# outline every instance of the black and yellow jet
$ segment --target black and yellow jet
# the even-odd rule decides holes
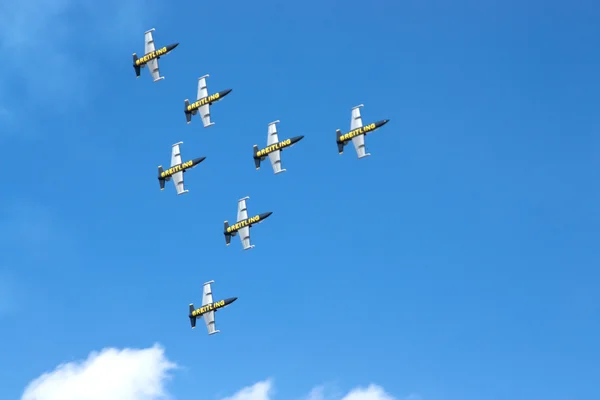
[[[254,155],[254,159],[256,170],[260,169],[260,163],[268,156],[275,174],[278,174],[287,170],[281,168],[281,152],[285,149],[291,147],[305,137],[303,136],[298,136],[288,139],[280,141],[278,137],[277,127],[276,125],[281,121],[277,120],[268,124],[268,132],[267,147],[259,150],[257,145],[253,145]]]
[[[233,297],[218,301],[213,301],[211,284],[215,282],[212,280],[203,284],[203,289],[202,306],[196,310],[193,303],[189,305],[189,317],[192,329],[196,327],[196,319],[203,316],[209,335],[221,332],[216,329],[215,320],[215,314],[218,310],[227,306],[237,300],[237,297]]]
[[[363,125],[360,110],[365,105],[361,104],[353,108],[352,107],[351,127],[349,132],[342,134],[341,130],[337,128],[336,133],[337,143],[339,154],[343,154],[344,147],[350,141],[352,141],[359,159],[370,156],[370,153],[366,153],[365,140],[365,136],[373,132],[389,122],[389,119],[381,120],[367,125]]]
[[[255,247],[251,245],[250,236],[250,229],[252,225],[260,223],[269,217],[273,212],[268,212],[259,214],[249,218],[247,210],[246,201],[250,197],[245,197],[237,201],[238,203],[237,222],[230,226],[227,220],[224,223],[224,233],[227,246],[230,245],[231,237],[235,236],[239,233],[241,242],[243,246],[243,250],[248,250]]]
[[[190,104],[189,99],[184,99],[184,110],[187,123],[191,123],[192,115],[196,115],[199,111],[203,124],[205,128],[209,127],[215,124],[211,119],[210,106],[214,103],[222,99],[230,93],[233,89],[228,89],[209,95],[206,82],[206,78],[210,75],[204,75],[198,79],[197,100]]]
[[[164,190],[165,182],[171,180],[172,177],[178,195],[180,195],[188,192],[184,186],[184,173],[188,170],[195,167],[207,158],[205,157],[201,157],[192,159],[186,162],[182,162],[180,149],[180,145],[184,142],[179,142],[172,145],[171,167],[166,170],[163,169],[162,165],[158,167],[158,178],[161,190]]]
[[[167,54],[177,47],[179,43],[176,43],[157,49],[156,50],[152,33],[155,29],[153,28],[145,32],[145,55],[138,59],[137,53],[133,53],[133,66],[137,77],[140,78],[141,69],[148,65],[152,77],[154,82],[164,79],[164,76],[160,76],[158,59]]]

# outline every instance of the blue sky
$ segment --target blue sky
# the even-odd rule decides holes
[[[106,347],[144,349],[160,343],[168,360],[178,365],[166,387],[175,399],[220,399],[254,383],[272,379],[277,399],[300,399],[320,384],[339,397],[358,386],[379,385],[395,399],[418,398],[423,400],[596,399],[600,397],[599,239],[600,231],[600,153],[599,6],[591,1],[558,2],[396,1],[212,2],[145,3],[140,0],[89,2],[32,0],[22,5],[1,4],[0,43],[5,58],[0,67],[0,158],[5,182],[0,199],[0,399],[19,399],[30,381],[66,362],[77,362]],[[349,130],[351,107],[361,103],[364,123],[389,118],[391,122],[366,139],[371,157],[358,161],[351,145],[341,157],[336,150],[335,129]],[[252,144],[265,145],[268,123],[278,118],[280,139],[305,134],[304,140],[282,155],[285,173],[275,176],[267,162],[259,172],[253,168]],[[238,301],[215,316],[220,334],[208,337],[204,326],[190,330],[187,303],[201,303],[203,282],[212,280],[215,299],[238,296]],[[160,192],[155,167],[169,164],[171,144],[181,141],[183,159],[206,156],[206,161],[185,176],[189,194],[177,196],[171,183]],[[197,77],[207,74],[209,93],[232,88],[232,93],[212,108],[213,127],[204,130],[199,119],[186,126],[182,100],[195,97]],[[254,249],[243,253],[238,237],[225,247],[222,220],[235,221],[237,200],[246,195],[250,214],[274,211],[268,220],[252,229]],[[154,26],[156,45],[181,44],[159,64],[165,80],[154,84],[146,70],[135,80],[130,53],[143,53],[143,33]]]

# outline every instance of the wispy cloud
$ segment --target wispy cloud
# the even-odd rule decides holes
[[[118,349],[110,348],[91,353],[86,360],[59,365],[52,371],[46,373],[29,383],[20,400],[103,400],[107,399],[122,400],[163,400],[172,398],[166,390],[166,386],[172,378],[172,372],[181,368],[168,359],[163,348],[157,344],[152,347],[144,349]],[[232,395],[220,400],[274,400],[275,392],[273,380],[267,379],[241,389]],[[379,386],[372,384],[366,387],[357,387],[346,394],[335,397],[336,400],[396,400],[396,398],[387,393]],[[324,386],[322,385],[314,388],[304,400],[324,400]]]
[[[329,395],[325,395],[326,391],[325,385],[320,385],[313,388],[303,400],[323,400],[327,399],[336,400],[398,400],[386,392],[383,388],[374,384],[364,387],[357,387],[345,394]],[[251,386],[243,388],[233,395],[221,400],[274,400],[274,387],[272,378],[267,380],[258,382]]]
[[[40,110],[62,111],[72,107],[80,106],[95,63],[99,60],[92,55],[96,51],[120,48],[123,38],[133,34],[141,35],[147,27],[143,25],[154,8],[154,0],[110,0],[99,2],[89,0],[25,0],[16,2],[3,2],[0,6],[0,50],[5,56],[0,66],[0,74],[12,77],[0,89],[1,106],[9,114],[25,111],[34,102]]]
[[[243,388],[233,395],[221,400],[267,400],[271,399],[273,394],[274,394],[273,383],[271,379],[268,379]]]

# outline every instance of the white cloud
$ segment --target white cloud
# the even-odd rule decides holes
[[[25,390],[20,400],[151,400],[168,399],[169,396],[165,390],[165,384],[170,378],[169,371],[178,367],[168,360],[162,347],[156,345],[146,349],[125,349],[121,350],[110,348],[91,353],[86,361],[69,363],[59,365],[54,371],[44,374],[30,383]]]
[[[223,400],[271,400],[273,392],[273,388],[272,381],[269,379],[264,381],[258,382],[251,386],[246,387],[237,392],[233,396],[222,399]]]
[[[30,383],[25,390],[20,400],[166,400],[171,398],[164,387],[171,377],[169,372],[180,367],[168,360],[162,347],[155,345],[146,349],[122,349],[107,348],[98,353],[93,351],[85,361],[62,364],[52,371],[44,374]],[[312,400],[396,400],[396,398],[385,392],[383,388],[371,383],[368,387],[356,387],[346,394],[325,395],[325,385],[317,386],[303,399]],[[271,378],[243,388],[234,394],[220,400],[274,400],[275,389]],[[418,400],[412,395],[403,400]]]
[[[384,391],[382,387],[372,384],[365,388],[356,388],[352,390],[346,395],[341,400],[395,400],[395,398]]]
[[[365,388],[359,387],[353,389],[345,395],[325,396],[325,386],[323,385],[314,387],[311,391],[305,398],[305,400],[323,400],[327,399],[346,400],[396,400],[396,398],[385,392],[383,388],[377,385],[372,384]],[[221,400],[274,400],[274,390],[272,380],[267,380],[258,382],[251,386],[245,387],[232,396]]]

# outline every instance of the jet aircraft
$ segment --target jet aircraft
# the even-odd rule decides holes
[[[193,303],[189,305],[189,315],[191,326],[194,329],[196,325],[196,319],[203,316],[209,335],[221,332],[216,330],[215,319],[215,314],[218,310],[227,306],[237,300],[237,297],[233,297],[218,301],[213,301],[211,285],[215,281],[212,280],[203,284],[203,289],[202,306],[196,310]]]
[[[184,187],[184,178],[183,174],[188,170],[195,167],[203,161],[204,161],[206,157],[195,158],[183,163],[182,163],[180,151],[180,146],[184,142],[179,142],[172,145],[171,167],[167,170],[163,170],[162,165],[158,167],[158,178],[160,185],[160,189],[164,191],[165,181],[169,181],[172,177],[178,195],[180,195],[188,192]]]
[[[260,169],[260,164],[262,160],[265,160],[268,154],[268,156],[275,174],[287,171],[281,168],[281,158],[280,154],[284,149],[292,146],[301,140],[305,136],[297,136],[290,139],[279,141],[278,136],[277,127],[276,125],[281,121],[277,120],[268,124],[268,130],[267,147],[259,150],[257,145],[253,145],[254,153],[254,161],[257,170]]]
[[[231,92],[233,89],[229,89],[215,93],[209,96],[207,88],[206,79],[210,75],[205,75],[198,79],[197,99],[194,103],[190,104],[189,99],[184,100],[185,105],[184,110],[188,125],[191,121],[192,115],[196,115],[199,111],[205,128],[214,125],[214,122],[211,122],[210,113],[210,106],[214,103],[220,100]]]
[[[155,27],[145,32],[145,52],[144,56],[140,58],[133,52],[133,66],[137,77],[140,78],[141,69],[148,65],[152,77],[154,82],[164,79],[164,76],[160,76],[158,59],[167,54],[177,47],[179,43],[175,43],[156,50],[152,32],[155,31]]]
[[[251,245],[250,236],[250,229],[253,225],[261,222],[270,216],[273,212],[268,212],[256,215],[248,219],[248,214],[246,205],[246,201],[250,197],[246,197],[238,200],[237,222],[233,225],[229,225],[228,221],[224,221],[224,233],[226,241],[226,245],[230,245],[231,237],[239,233],[241,242],[243,246],[243,250],[248,250],[256,246]]]
[[[389,119],[382,120],[363,126],[360,110],[365,105],[361,104],[352,108],[351,125],[350,132],[343,134],[339,128],[336,132],[337,143],[339,154],[343,154],[344,147],[351,140],[354,146],[359,159],[370,156],[370,153],[366,153],[365,140],[366,135],[373,132],[384,125],[389,122]]]

